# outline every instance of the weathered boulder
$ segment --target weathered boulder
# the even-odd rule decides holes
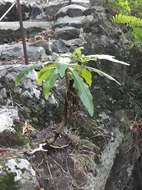
[[[78,29],[74,27],[67,27],[69,26],[61,28],[56,28],[55,33],[56,36],[58,36],[56,37],[60,39],[69,40],[78,38],[80,33],[80,29]]]
[[[8,106],[1,106],[0,111],[0,145],[1,147],[5,147],[5,149],[9,147],[19,147],[17,146],[21,147],[27,143],[28,143],[28,138],[25,136],[24,135],[22,131],[24,126],[25,121],[24,120],[22,121],[20,117],[18,107]],[[1,150],[0,152],[1,154]]]
[[[70,4],[72,5],[65,6],[60,9],[59,10],[56,15],[56,18],[62,17],[66,16],[73,17],[83,16],[83,12],[87,9],[85,7],[75,4]]]
[[[60,9],[59,10],[56,15],[56,21],[54,26],[55,28],[55,34],[57,39],[62,39],[69,40],[77,38],[81,37],[80,36],[81,29],[83,21],[86,17],[87,16],[83,13],[85,12],[87,8],[83,6],[76,4],[70,4],[72,5],[68,5]],[[90,19],[87,14],[88,21]]]
[[[46,14],[48,20],[48,18],[53,19],[54,19],[56,14],[61,7],[62,9],[62,7],[67,5],[68,4],[68,0],[51,0],[47,3],[49,4],[45,7],[44,6],[45,16]]]
[[[63,40],[60,39],[58,40],[53,41],[52,45],[51,46],[52,52],[59,53],[67,53],[69,50],[68,46],[66,44]]]
[[[20,144],[20,141],[19,141],[15,127],[15,123],[19,121],[19,117],[18,110],[17,108],[9,107],[1,107],[0,110],[0,146],[8,147],[9,146],[14,146]]]
[[[19,157],[20,153],[18,153],[18,149],[12,150],[4,149],[0,151],[2,152],[3,150],[3,156],[1,152],[0,169],[0,189],[2,190],[6,189],[17,190],[29,190],[27,189],[33,190],[37,189],[39,186],[38,182],[36,178],[35,172],[30,163],[23,157],[22,159],[22,153]]]
[[[93,18],[88,23],[88,18],[84,19],[83,24],[83,29],[84,37],[86,41],[85,46],[85,52],[88,54],[104,54],[113,55],[117,57],[115,58],[120,58],[127,62],[127,57],[129,53],[126,49],[126,48],[129,43],[126,37],[119,27],[118,27],[111,22],[108,18],[107,14],[105,10],[106,9],[101,6],[92,6],[91,10]],[[110,64],[108,65],[104,60],[104,65],[102,62],[101,69],[102,69],[119,79],[123,83],[127,76],[126,71],[127,73],[127,69],[125,66],[125,70],[122,65],[116,64]]]
[[[10,107],[12,108],[8,107],[10,108],[6,107],[2,107],[1,109],[0,107],[0,133],[4,132],[5,131],[9,131],[14,132],[14,127],[13,129],[14,125],[14,122],[19,119],[18,110],[16,108]]]
[[[55,53],[65,53],[69,51],[69,45],[66,44],[64,40],[58,39],[60,40],[56,40],[52,39],[54,40],[39,40],[35,42],[30,44],[30,46],[32,46],[44,48],[45,51],[47,55],[52,55],[53,51]]]
[[[60,28],[65,29],[63,28],[69,26],[70,27],[74,27],[74,29],[77,29],[81,27],[82,23],[82,22],[85,17],[81,16],[83,17],[76,17],[72,18],[68,16],[64,16],[66,17],[58,18],[57,21],[55,23],[55,28],[59,27]]]
[[[44,9],[44,12],[47,17],[47,19],[54,19],[56,14],[57,14],[58,11],[64,7],[69,5],[69,0],[50,0],[47,2],[49,3],[45,5],[43,9]],[[71,4],[75,4],[80,5],[86,7],[88,7],[90,3],[89,0],[72,0]]]
[[[19,28],[19,22],[0,22],[0,44],[6,43],[10,43],[14,41],[18,41],[17,40],[21,39],[21,30]],[[50,29],[51,23],[49,22],[42,22],[34,21],[36,22],[32,21],[25,21],[24,23],[23,21],[25,36],[28,38],[33,37],[33,34],[37,34],[37,33],[41,32],[49,27]]]
[[[57,118],[58,118],[58,111],[60,112],[62,110],[60,106],[60,111],[58,109],[59,104],[58,99],[62,100],[62,94],[60,98],[59,92],[56,93],[56,99],[53,94],[49,99],[47,102],[44,98],[42,92],[41,86],[38,86],[35,82],[35,77],[33,73],[33,75],[29,75],[20,85],[16,87],[15,83],[16,75],[26,66],[22,65],[9,65],[5,66],[0,66],[0,81],[1,89],[5,88],[5,99],[3,96],[3,91],[1,95],[0,93],[1,99],[0,104],[3,105],[7,105],[5,104],[11,105],[13,102],[13,104],[18,106],[19,110],[20,116],[28,119],[33,121],[33,122],[37,127],[41,128],[49,125],[50,122],[52,117]]]
[[[8,61],[17,59],[23,57],[23,48],[22,43],[19,43],[15,44],[8,44],[0,45],[0,60],[3,61]],[[29,60],[34,61],[34,62],[40,60],[44,59],[46,57],[45,50],[44,51],[43,47],[37,47],[31,46],[31,45],[27,43],[27,49]]]

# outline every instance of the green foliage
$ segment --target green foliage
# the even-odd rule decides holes
[[[20,186],[18,182],[15,182],[15,174],[14,173],[10,173],[6,171],[6,175],[4,175],[0,176],[0,190],[19,190],[20,188]]]
[[[142,42],[142,29],[138,27],[133,27],[132,36],[133,34],[134,39],[138,42]]]
[[[25,77],[27,75],[32,71],[34,70],[35,66],[36,65],[32,65],[28,68],[22,70],[24,71],[21,71],[19,75],[17,75],[16,80],[16,85],[19,85],[20,83]]]
[[[118,13],[120,14],[116,14],[113,18],[113,20],[115,23],[126,24],[127,24],[132,27],[141,26],[142,26],[142,19],[140,18],[136,18],[138,17],[125,15]]]
[[[80,68],[80,74],[81,76],[90,87],[92,84],[92,75],[88,69],[84,68]]]
[[[93,116],[94,112],[93,99],[93,98],[89,89],[87,85],[87,84],[84,83],[83,79],[79,76],[78,72],[72,69],[72,76],[71,74],[73,81],[74,79],[74,86],[77,91],[77,93],[85,107],[88,111],[91,116]]]
[[[118,9],[120,13],[125,14],[130,14],[131,10],[130,5],[128,0],[115,0],[114,3],[115,7],[117,7],[117,9]]]
[[[142,15],[141,10],[142,12],[142,6],[141,8],[142,2],[142,0],[113,0],[113,4],[114,6],[117,10],[117,12],[118,12],[125,15],[131,15],[139,17]]]
[[[142,14],[142,0],[116,0],[114,3],[114,4],[118,11],[117,11],[118,13],[113,17],[113,21],[116,23],[121,24],[127,24],[131,29],[131,35],[134,41],[134,44],[137,45],[142,44],[142,18],[141,20]]]
[[[87,56],[82,53],[82,48],[78,48],[71,54],[60,54],[57,58],[57,59],[52,62],[48,63],[41,68],[40,71],[36,72],[37,79],[36,80],[38,84],[43,84],[43,90],[46,100],[49,96],[54,86],[57,79],[61,78],[65,78],[66,84],[66,91],[72,90],[70,88],[69,82],[72,80],[74,81],[73,86],[77,95],[79,96],[82,103],[90,115],[93,116],[94,113],[93,98],[89,88],[92,84],[93,77],[92,73],[95,73],[99,75],[107,78],[115,82],[120,85],[120,83],[115,79],[109,75],[98,69],[87,66],[90,60],[95,62],[98,59],[103,59],[114,62],[119,63],[124,65],[128,65],[127,63],[116,60],[113,56],[105,55],[93,55]],[[20,73],[16,78],[16,84],[19,84],[20,82],[25,76],[26,75],[33,70],[33,66],[32,66],[28,68],[27,68]]]
[[[48,99],[48,98],[50,94],[50,92],[54,85],[58,77],[58,74],[57,69],[53,69],[55,70],[51,70],[50,74],[48,76],[45,80],[43,84],[43,91],[46,99]]]

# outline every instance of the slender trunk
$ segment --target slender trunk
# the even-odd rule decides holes
[[[68,119],[68,113],[69,109],[68,102],[68,97],[69,83],[68,73],[66,72],[65,76],[66,88],[65,97],[64,110],[63,117],[61,122],[55,132],[55,133],[54,137],[48,140],[47,141],[48,144],[50,145],[54,143],[62,132],[63,132],[64,127],[67,125]]]
[[[22,14],[22,10],[20,2],[20,0],[17,0],[17,11],[19,16],[19,20],[21,33],[23,46],[23,50],[24,54],[25,64],[28,64],[28,58],[26,44],[24,31],[23,22]]]

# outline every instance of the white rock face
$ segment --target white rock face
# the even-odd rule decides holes
[[[105,188],[106,183],[111,170],[114,163],[114,160],[116,157],[117,152],[118,148],[122,142],[123,138],[123,134],[118,130],[120,129],[114,128],[113,132],[115,135],[115,137],[113,141],[110,141],[104,150],[101,155],[100,164],[96,164],[95,168],[97,172],[97,174],[95,178],[92,174],[88,175],[88,183],[85,189],[86,190],[104,190]]]
[[[35,172],[32,168],[30,163],[25,159],[20,159],[21,158],[17,159],[12,159],[8,160],[6,164],[4,165],[8,168],[9,168],[11,172],[16,174],[15,179],[15,181],[21,181],[23,182],[27,180],[27,178],[29,178],[33,176],[34,178],[35,176]]]
[[[0,45],[0,55],[1,55],[0,59],[7,60],[18,59],[18,58],[23,56],[23,51],[22,47],[23,48],[21,43],[16,43],[18,44],[6,44]],[[27,52],[30,60],[33,61],[37,61],[45,58],[46,56],[46,55],[45,51],[43,47],[36,47],[29,43],[27,43]]]
[[[5,162],[0,163],[0,175],[7,175],[7,171],[9,174],[9,172],[15,174],[14,181],[18,183],[20,186],[19,185],[19,190],[36,190],[39,185],[36,177],[36,173],[34,169],[32,167],[30,163],[27,159],[19,157],[15,154],[19,152],[16,152],[15,151],[14,158],[11,157],[9,160],[9,158],[4,161]],[[18,151],[18,149],[16,150]],[[0,188],[1,190],[1,186]]]
[[[17,109],[12,108],[8,109],[10,108],[1,108],[0,111],[0,133],[6,130],[9,130],[14,132],[14,129],[12,128],[14,124],[14,120],[17,119],[19,119],[18,114],[18,113]]]

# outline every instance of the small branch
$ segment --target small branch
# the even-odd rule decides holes
[[[67,173],[63,168],[61,165],[62,164],[60,164],[55,160],[52,158],[52,159],[57,166],[61,169],[63,173],[67,174]]]
[[[29,152],[25,152],[25,154],[30,155],[36,154],[34,153],[41,151],[45,152],[49,151],[45,149],[42,147],[46,145],[46,143],[42,143],[44,144],[39,144],[39,147],[35,149],[34,148],[31,152],[27,153]]]
[[[45,152],[49,152],[49,150],[54,149],[59,149],[57,150],[63,149],[69,146],[69,145],[58,146],[50,145],[47,143],[42,143],[44,144],[39,144],[39,147],[34,149],[30,152],[25,152],[25,154],[30,155],[28,156],[33,155],[37,152],[41,152],[39,151]]]
[[[20,0],[17,0],[17,9],[19,16],[20,29],[21,31],[22,36],[23,50],[24,54],[25,64],[28,64],[28,58],[26,44],[24,31],[23,22],[22,14],[22,10],[20,2]]]
[[[48,169],[51,180],[54,181],[52,173],[49,165],[47,155],[44,155],[45,161],[46,164]]]

